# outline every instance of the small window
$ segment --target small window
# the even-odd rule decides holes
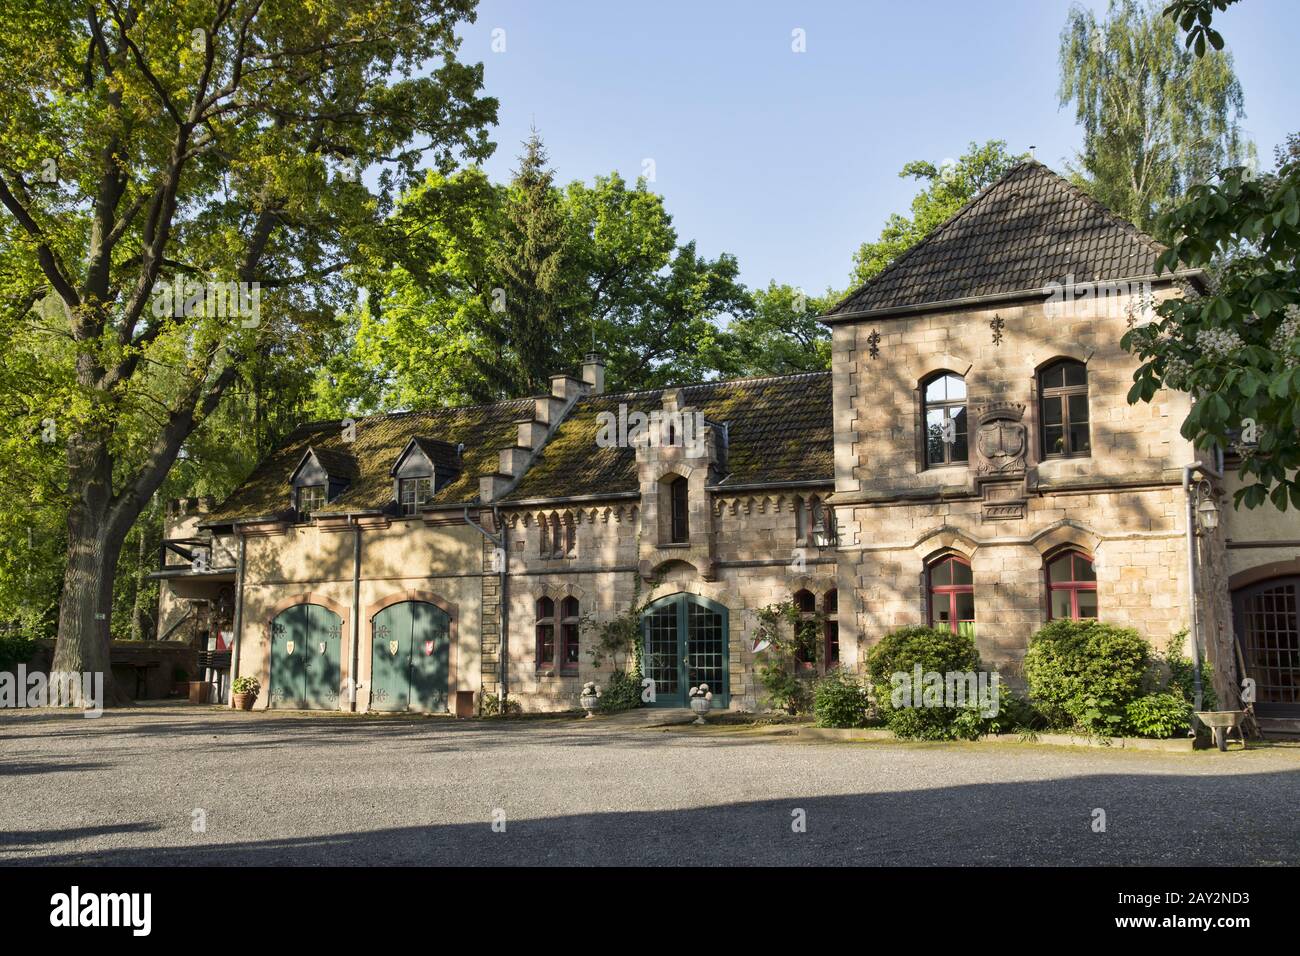
[[[555,609],[553,600],[548,597],[542,597],[536,603],[536,661],[538,670],[554,668],[556,661]]]
[[[1049,619],[1096,619],[1098,615],[1097,586],[1095,572],[1092,559],[1079,551],[1066,551],[1049,560],[1046,567],[1049,602]]]
[[[545,558],[551,556],[553,547],[550,532],[550,524],[546,515],[540,515],[538,519],[539,531],[539,556]]]
[[[827,668],[837,666],[839,661],[838,606],[838,597],[837,590],[833,589],[826,593],[823,600],[824,616],[824,628],[825,660]]]
[[[927,468],[968,462],[968,434],[966,400],[967,396],[964,378],[945,371],[923,384],[923,416],[926,440],[925,460]]]
[[[962,558],[955,556],[945,556],[930,566],[927,573],[929,622],[931,626],[947,628],[956,633],[968,633],[974,636],[975,618],[975,603],[972,572],[969,564]]]
[[[577,598],[570,596],[561,601],[561,616],[562,670],[571,673],[577,673],[580,663],[580,606]]]
[[[688,483],[686,477],[678,476],[669,483],[669,491],[671,515],[670,539],[671,543],[685,543],[689,540],[688,497]]]
[[[1090,421],[1087,374],[1084,364],[1073,360],[1061,360],[1046,367],[1039,375],[1042,446],[1044,458],[1081,457],[1090,456]]]
[[[417,514],[422,506],[432,500],[433,494],[433,477],[417,477],[399,480],[399,499],[401,507],[401,513],[405,516],[413,516]]]
[[[563,547],[557,557],[568,557],[574,555],[576,547],[576,533],[574,520],[572,514],[565,514],[563,521]]]
[[[305,521],[309,519],[313,513],[326,505],[326,485],[306,485],[298,488],[296,508],[299,520]]]

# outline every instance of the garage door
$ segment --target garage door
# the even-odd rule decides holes
[[[376,614],[372,621],[372,659],[370,709],[378,711],[408,711],[431,712],[447,710],[449,674],[450,617],[444,610],[430,603],[411,601],[392,605]]]
[[[269,705],[274,708],[335,710],[340,706],[342,618],[325,607],[313,604],[299,604],[282,611],[272,622],[272,634]]]

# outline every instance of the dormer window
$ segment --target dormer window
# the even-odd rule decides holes
[[[399,502],[403,516],[413,516],[418,514],[420,508],[433,499],[434,481],[432,476],[399,479]]]
[[[355,461],[350,454],[327,448],[308,447],[291,477],[292,503],[298,521],[306,521],[349,488],[357,474]]]
[[[460,473],[460,448],[445,441],[417,436],[410,439],[391,469],[394,501],[398,512],[405,517],[416,517],[423,508],[432,502],[437,492]]]

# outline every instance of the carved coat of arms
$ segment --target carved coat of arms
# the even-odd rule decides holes
[[[976,445],[981,457],[978,472],[982,475],[1009,475],[1023,472],[1025,465],[1024,459],[1027,443],[1027,433],[1023,420],[1024,404],[999,402],[983,406],[979,411]]]

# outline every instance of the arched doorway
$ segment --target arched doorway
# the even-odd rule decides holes
[[[282,611],[273,620],[271,626],[271,653],[269,706],[274,708],[336,710],[340,705],[342,619],[326,607],[314,604],[296,604]]]
[[[1300,717],[1300,576],[1274,578],[1240,588],[1233,592],[1234,631],[1240,644],[1248,676],[1256,682],[1256,712],[1262,716]]]
[[[446,711],[448,707],[450,628],[450,615],[440,607],[424,601],[406,601],[385,607],[372,618],[372,654],[370,688],[370,709],[374,711]]]
[[[686,706],[689,688],[705,682],[713,694],[714,708],[726,708],[729,703],[729,647],[728,614],[725,606],[699,596],[682,593],[663,598],[651,603],[643,615],[643,674],[655,681],[656,706]]]

